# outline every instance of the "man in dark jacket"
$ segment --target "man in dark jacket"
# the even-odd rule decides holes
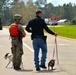
[[[32,33],[31,38],[33,41],[34,55],[34,59],[35,63],[36,71],[40,71],[40,67],[44,69],[48,68],[45,66],[45,65],[47,53],[47,47],[46,40],[47,36],[44,36],[44,29],[49,33],[53,35],[57,36],[57,34],[53,32],[48,28],[46,24],[42,18],[42,11],[40,10],[39,9],[36,13],[36,18],[33,19],[29,21],[28,26],[27,24],[26,31],[27,31]],[[41,47],[42,53],[41,62],[39,66],[39,53]]]

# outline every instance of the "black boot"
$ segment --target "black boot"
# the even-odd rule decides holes
[[[37,69],[36,67],[36,71],[40,71],[40,70],[39,66]]]
[[[41,68],[45,69],[48,68],[44,65],[40,65]]]
[[[17,70],[21,70],[21,68],[17,66],[14,66],[14,69]]]

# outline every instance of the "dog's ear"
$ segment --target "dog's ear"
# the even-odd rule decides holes
[[[55,61],[55,59],[53,59],[51,60]]]
[[[7,57],[9,53],[7,53],[6,52],[5,57]]]
[[[9,53],[6,53],[7,56]]]

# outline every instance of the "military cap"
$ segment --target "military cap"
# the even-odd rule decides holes
[[[15,14],[14,17],[14,19],[22,19],[22,16],[19,14]]]

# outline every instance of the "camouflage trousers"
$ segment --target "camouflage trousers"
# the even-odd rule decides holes
[[[22,60],[23,51],[23,47],[22,40],[21,41],[18,39],[12,39],[12,43],[11,41],[12,45],[12,49],[10,50],[12,50],[13,58],[13,66],[16,67],[20,67]]]

